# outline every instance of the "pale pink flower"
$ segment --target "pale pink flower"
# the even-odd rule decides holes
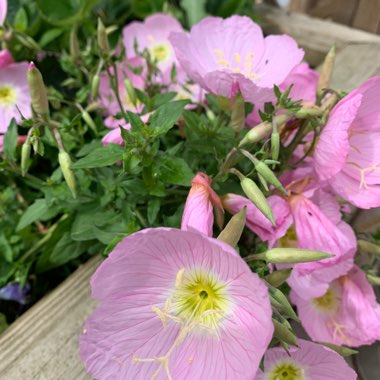
[[[128,68],[129,67],[124,63],[120,63],[117,67],[118,85],[118,89],[122,105],[125,111],[139,112],[143,109],[143,105],[137,99],[134,105],[126,89],[125,80],[128,79],[133,87],[139,89],[143,89],[145,85],[145,80],[146,72],[144,71],[140,74],[136,74]],[[105,73],[100,77],[99,88],[99,99],[102,107],[110,117],[106,118],[105,125],[110,128],[116,127],[120,122],[116,117],[116,115],[121,113],[121,111],[114,92],[110,84],[108,75]],[[143,60],[137,57],[128,61],[128,65],[135,68],[142,68]]]
[[[208,236],[212,236],[213,222],[214,222],[213,205],[223,211],[223,207],[220,198],[211,187],[212,179],[203,173],[198,173],[193,179],[191,188],[187,198],[182,218],[181,229],[184,230],[195,231],[200,232]]]
[[[20,122],[22,119],[21,114],[26,118],[31,117],[31,101],[27,79],[28,62],[22,62],[20,63],[14,63],[0,69],[0,133],[5,133],[12,119],[15,118],[16,122]]]
[[[340,355],[334,351],[324,346],[306,340],[298,339],[299,347],[289,346],[289,354],[282,348],[269,348],[264,357],[264,372],[260,372],[254,380],[283,380],[287,379],[292,380],[300,379],[317,380],[356,380],[357,376]]]
[[[80,341],[80,354],[87,371],[98,380],[151,379],[211,379],[252,380],[273,334],[272,313],[266,286],[229,245],[198,233],[167,228],[145,229],[126,237],[100,266],[91,280],[92,296],[101,303],[86,322]]]
[[[332,343],[339,345],[346,345],[354,347],[371,344],[380,339],[380,306],[376,301],[375,293],[372,287],[368,282],[364,273],[358,267],[354,266],[347,275],[341,277],[330,284],[328,289],[322,297],[306,300],[300,297],[300,295],[292,291],[291,296],[292,301],[297,307],[299,317],[307,333],[313,340]]]
[[[254,104],[260,109],[265,102],[274,100],[273,85],[282,83],[291,70],[300,62],[303,56],[303,52],[291,37],[284,35],[263,37],[261,28],[249,18],[244,16],[233,16],[226,19],[215,17],[207,17],[191,28],[191,33],[172,33],[169,39],[172,43],[178,59],[181,65],[191,79],[213,94],[232,98],[239,89],[245,100]]]
[[[8,1],[6,0],[0,0],[0,26],[2,26],[3,25],[6,18],[7,14]]]
[[[170,83],[171,71],[174,65],[179,72],[180,67],[174,53],[173,48],[169,40],[169,35],[173,32],[183,32],[182,26],[174,17],[167,15],[158,13],[148,17],[142,22],[138,21],[134,21],[127,25],[123,30],[123,41],[127,58],[131,58],[136,57],[135,44],[136,42],[138,53],[147,48],[151,56],[156,62],[162,74],[161,80],[165,83]]]
[[[379,104],[380,100],[380,75],[366,81],[344,98],[335,106],[330,114],[327,124],[323,129],[319,138],[314,154],[316,170],[320,179],[328,182],[334,191],[342,198],[360,208],[370,208],[380,206],[380,112]]]
[[[14,60],[12,55],[10,51],[6,49],[4,49],[0,51],[0,69],[4,68],[8,66],[13,63],[14,63]]]

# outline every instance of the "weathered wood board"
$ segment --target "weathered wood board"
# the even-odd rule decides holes
[[[91,379],[85,373],[78,354],[78,338],[84,321],[96,304],[91,300],[89,280],[92,274],[100,262],[100,258],[94,258],[82,266],[70,277],[27,312],[0,336],[0,380],[74,380]],[[380,38],[376,36],[325,21],[317,20],[301,15],[278,15],[275,10],[271,21],[300,41],[301,45],[312,47],[320,54],[324,55],[334,41],[341,48],[337,56],[336,70],[333,79],[333,86],[348,91],[372,75],[380,74]]]

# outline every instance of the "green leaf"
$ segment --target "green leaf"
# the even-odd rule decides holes
[[[190,0],[181,0],[181,5],[185,10],[186,11],[190,27],[195,24],[202,19],[207,15],[205,8],[206,0],[196,0],[198,1]]]
[[[190,186],[192,178],[194,177],[194,174],[184,159],[172,156],[168,157],[163,156],[158,159],[158,170],[160,174],[160,179],[166,183],[171,184],[186,186]]]
[[[122,160],[123,156],[124,150],[120,145],[114,144],[108,144],[107,146],[95,149],[86,156],[73,164],[72,167],[74,169],[80,169],[95,168],[107,166],[111,165],[117,162]]]
[[[12,249],[4,233],[1,233],[0,236],[0,257],[2,256],[5,260],[6,261],[10,263],[13,261],[13,254]]]
[[[132,131],[135,132],[141,132],[143,129],[144,131],[145,126],[144,122],[141,119],[137,114],[129,111],[127,111],[127,113],[131,126]]]
[[[53,28],[51,29],[50,29],[44,33],[39,41],[39,45],[42,47],[44,47],[61,35],[64,31],[64,29],[62,28]]]
[[[16,30],[20,32],[24,32],[27,28],[28,24],[28,19],[27,14],[24,8],[22,6],[17,12],[14,21],[14,26]]]
[[[38,220],[44,220],[49,219],[54,216],[59,212],[59,208],[49,208],[47,204],[45,199],[38,199],[32,204],[31,204],[21,217],[15,231],[19,231],[27,226]]]
[[[17,125],[14,118],[12,120],[4,136],[3,145],[3,153],[5,158],[13,162],[15,161],[16,156],[17,138],[18,134],[17,129]]]
[[[175,124],[181,116],[184,110],[184,107],[190,102],[187,100],[180,100],[168,103],[167,103],[159,107],[149,119],[149,124],[153,129],[153,135],[156,137],[166,134]]]
[[[159,198],[153,198],[148,201],[147,215],[148,221],[150,225],[153,225],[157,217],[158,213],[160,209],[161,202]]]

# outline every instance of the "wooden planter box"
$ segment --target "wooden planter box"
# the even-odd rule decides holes
[[[89,279],[101,261],[97,256],[86,263],[55,289],[36,304],[23,315],[0,336],[0,379],[9,380],[72,380],[91,379],[85,372],[78,354],[78,339],[83,322],[95,307],[95,302],[91,301]],[[264,21],[263,27],[266,33],[285,33],[294,37],[306,53],[306,61],[316,66],[320,63],[332,44],[336,44],[338,52],[332,86],[339,89],[350,90],[371,76],[380,74],[380,37],[375,35],[330,22],[311,18],[300,14],[286,14],[279,10],[266,6],[260,6],[257,10]],[[368,357],[367,353],[370,349],[373,356],[373,348],[363,348],[360,359],[364,364]],[[366,380],[378,380],[379,371],[374,370],[373,375],[367,374]],[[380,348],[377,352],[378,358],[376,362],[380,362]]]

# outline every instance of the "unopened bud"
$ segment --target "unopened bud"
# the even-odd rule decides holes
[[[358,245],[359,249],[371,254],[378,255],[380,255],[380,246],[378,245],[365,240],[358,240]]]
[[[293,332],[290,329],[280,322],[274,319],[272,319],[274,327],[274,336],[280,340],[286,343],[294,346],[298,346],[297,338]]]
[[[276,288],[283,284],[289,277],[291,273],[292,269],[293,268],[288,268],[286,269],[276,270],[264,277],[265,280],[271,285]]]
[[[334,344],[323,342],[315,342],[317,343],[327,347],[335,351],[341,355],[341,356],[346,357],[353,355],[358,353],[358,351],[352,349],[344,346],[339,346]]]
[[[241,153],[247,157],[254,165],[257,172],[269,183],[273,185],[279,190],[286,195],[288,195],[287,192],[280,182],[268,166],[263,162],[259,160],[254,156],[248,152],[244,150],[241,150]]]
[[[219,233],[218,239],[234,247],[236,246],[240,238],[244,228],[246,220],[246,207],[245,207],[232,217],[226,226],[220,234]]]
[[[136,106],[137,102],[137,98],[135,90],[131,82],[127,77],[124,81],[125,88],[127,92],[129,98],[133,105]]]
[[[71,168],[72,162],[70,157],[68,153],[64,151],[60,151],[58,156],[59,162],[63,175],[68,186],[74,198],[78,197],[77,196],[76,189],[76,182],[74,174]]]
[[[317,116],[321,116],[324,112],[321,108],[317,107],[313,107],[315,108],[302,108],[298,110],[295,114],[296,118],[300,119],[304,119]]]
[[[263,176],[259,173],[258,172],[258,177],[260,181],[260,182],[266,191],[269,191],[268,183],[267,182]]]
[[[231,126],[235,132],[239,132],[244,129],[245,125],[245,105],[244,100],[241,94],[237,94],[234,98],[233,100],[231,118]]]
[[[95,74],[92,80],[91,87],[91,92],[92,98],[96,99],[98,96],[99,91],[100,77],[98,74]]]
[[[366,274],[368,282],[371,284],[376,286],[380,286],[380,277],[370,274],[366,273],[368,274]]]
[[[282,309],[282,311],[286,313],[287,316],[296,321],[300,321],[299,320],[295,312],[292,307],[287,298],[280,290],[273,287],[269,287],[269,293],[271,297],[272,298],[279,304],[281,305]]]
[[[244,137],[241,141],[239,145],[239,147],[240,147],[247,144],[253,144],[258,142],[268,135],[272,132],[272,123],[267,121],[266,121],[252,128]],[[277,125],[279,126],[289,120],[290,116],[286,114],[282,114],[284,115],[279,115],[275,117]]]
[[[327,54],[323,63],[320,75],[318,82],[317,89],[318,93],[321,93],[323,89],[327,88],[329,85],[335,61],[336,51],[335,45],[333,45]]]
[[[244,176],[241,180],[241,186],[245,194],[255,205],[263,214],[265,216],[270,220],[273,225],[275,225],[273,214],[270,206],[267,200],[264,195],[254,181]]]
[[[97,132],[97,129],[95,124],[89,113],[85,110],[83,110],[82,115],[83,120],[84,120],[89,127],[95,132]]]
[[[317,261],[329,258],[334,256],[334,255],[319,251],[315,250],[308,250],[296,248],[273,248],[262,253],[255,256],[261,259],[275,264],[288,263],[299,263]]]
[[[79,43],[77,36],[77,27],[73,27],[70,34],[70,54],[73,61],[75,61],[79,58],[81,54],[80,50]]]
[[[21,173],[24,177],[27,172],[29,167],[29,163],[31,151],[31,143],[29,138],[27,138],[27,139],[23,145],[22,144],[21,155]]]
[[[29,65],[28,70],[27,76],[30,94],[32,102],[32,106],[35,112],[40,115],[44,116],[48,115],[49,111],[49,107],[47,95],[46,90],[41,73],[34,64],[32,61]]]
[[[102,54],[108,55],[110,51],[109,43],[108,40],[108,36],[105,28],[100,18],[98,18],[97,37],[98,45],[100,50]]]

